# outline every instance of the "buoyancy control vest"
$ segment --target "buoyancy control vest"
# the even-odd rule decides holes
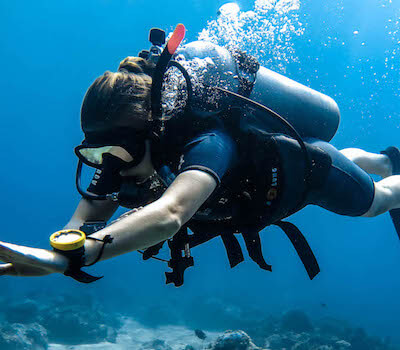
[[[262,269],[271,270],[271,266],[263,258],[259,233],[265,227],[272,224],[278,225],[287,235],[293,244],[307,270],[309,277],[313,278],[319,273],[319,266],[303,235],[292,223],[280,221],[284,217],[274,217],[273,213],[279,203],[280,186],[279,151],[280,143],[285,141],[279,134],[288,134],[293,137],[287,127],[276,118],[272,118],[263,110],[237,100],[223,91],[236,93],[271,109],[285,119],[294,129],[306,155],[305,161],[310,163],[310,171],[309,186],[318,186],[330,166],[329,156],[309,145],[305,145],[300,138],[309,137],[330,141],[336,132],[340,121],[340,114],[336,103],[329,97],[259,65],[255,59],[238,50],[231,51],[208,42],[197,41],[186,45],[174,54],[174,60],[186,73],[184,77],[172,79],[167,73],[167,85],[172,81],[176,84],[165,88],[164,94],[174,102],[164,110],[163,119],[186,126],[182,130],[188,130],[189,125],[200,130],[208,125],[206,121],[221,118],[227,130],[237,141],[241,149],[241,154],[248,158],[248,164],[242,168],[249,170],[241,172],[236,193],[235,210],[240,216],[207,221],[196,220],[196,216],[167,243],[171,249],[171,258],[169,264],[173,272],[166,272],[167,283],[173,283],[177,286],[183,285],[183,275],[186,268],[194,264],[189,249],[221,235],[232,268],[243,260],[243,255],[235,234],[239,233],[243,235],[250,256]],[[148,259],[158,253],[164,243],[161,243],[144,251],[144,259]],[[298,203],[286,213],[289,215],[301,208],[303,203]],[[183,104],[181,100],[185,88],[187,101]],[[168,131],[168,121],[163,127]],[[193,233],[188,235],[188,229]]]
[[[234,197],[233,215],[208,221],[192,219],[168,242],[171,252],[171,259],[168,264],[172,271],[166,273],[167,282],[179,286],[183,284],[184,270],[194,263],[189,249],[221,235],[232,268],[243,260],[243,255],[235,234],[242,233],[251,258],[263,269],[272,270],[263,257],[259,232],[268,225],[275,224],[282,228],[293,244],[307,270],[309,277],[313,278],[319,273],[319,266],[303,235],[295,226],[272,215],[279,204],[281,177],[279,153],[280,144],[284,138],[278,136],[286,133],[298,141],[309,169],[307,179],[310,185],[316,182],[311,179],[323,174],[330,160],[320,152],[302,141],[302,137],[312,137],[327,141],[333,137],[338,127],[340,118],[338,107],[331,98],[260,66],[256,59],[238,50],[231,51],[208,42],[197,41],[186,45],[177,51],[168,66],[179,71],[165,73],[168,62],[164,59],[161,77],[153,76],[153,86],[152,95],[164,95],[164,101],[152,102],[153,116],[157,116],[159,109],[162,113],[156,121],[154,133],[160,135],[161,155],[164,147],[169,146],[162,142],[171,124],[180,125],[182,130],[191,134],[207,129],[209,120],[222,123],[228,132],[238,143],[241,156],[247,161],[244,171],[240,172]],[[141,53],[141,57],[153,59],[159,55],[160,59],[157,68],[161,60],[169,55],[168,60],[173,56],[166,51],[168,44],[162,53],[160,49]],[[164,241],[145,250],[143,256],[145,260],[157,255]],[[125,199],[120,204],[130,207],[128,190],[118,196]],[[286,214],[290,214],[300,208],[302,203],[298,203]]]

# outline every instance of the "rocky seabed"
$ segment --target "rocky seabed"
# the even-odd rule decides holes
[[[298,310],[290,311],[278,317],[269,317],[245,322],[243,329],[229,330],[223,332],[204,330],[196,330],[180,325],[161,325],[157,327],[146,326],[133,318],[104,312],[99,306],[93,305],[85,308],[60,300],[51,305],[44,305],[28,299],[21,302],[10,303],[3,307],[0,328],[0,350],[81,350],[85,349],[102,350],[249,350],[398,350],[399,348],[390,344],[390,340],[367,335],[365,331],[359,328],[352,328],[345,322],[329,318],[311,321],[304,312]]]

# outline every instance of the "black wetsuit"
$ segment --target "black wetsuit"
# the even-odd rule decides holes
[[[341,215],[360,216],[366,213],[371,206],[374,195],[374,186],[372,178],[354,163],[343,155],[329,143],[315,139],[304,139],[306,143],[319,147],[329,154],[332,160],[332,164],[322,185],[309,191],[305,201],[302,197],[306,186],[305,177],[305,163],[298,142],[284,135],[277,136],[288,140],[279,149],[281,163],[282,179],[279,206],[274,215],[274,221],[281,219],[291,214],[302,199],[304,204],[314,204]],[[173,134],[169,146],[164,151],[163,157],[173,176],[169,177],[169,183],[177,174],[190,170],[198,170],[203,171],[213,176],[218,185],[217,189],[194,217],[205,220],[231,215],[230,209],[226,202],[236,186],[240,169],[238,149],[237,145],[233,139],[222,126],[208,131],[199,132],[196,136],[183,137]],[[121,176],[113,176],[110,184],[110,178],[101,174],[89,188],[91,192],[102,194],[117,190],[123,180]],[[223,201],[222,205],[215,205]]]

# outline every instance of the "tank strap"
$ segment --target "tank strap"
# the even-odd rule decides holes
[[[299,229],[292,223],[283,221],[280,221],[273,224],[281,228],[290,240],[293,245],[303,264],[307,272],[310,279],[312,280],[320,271],[318,263],[306,239]]]
[[[240,263],[244,261],[244,257],[242,251],[242,250],[238,241],[234,234],[235,233],[229,232],[227,233],[222,233],[221,236],[223,243],[225,247],[230,265],[231,268],[234,268],[236,266]]]
[[[258,229],[249,229],[242,232],[242,233],[246,246],[248,252],[251,259],[258,264],[261,269],[268,271],[272,271],[272,266],[266,263],[262,252],[262,248],[260,236]]]
[[[238,49],[236,49],[231,52],[232,56],[235,60],[237,68],[239,81],[239,85],[238,94],[239,94],[245,97],[249,97],[251,93],[256,80],[256,76],[258,71],[260,67],[260,64],[256,58],[250,55],[245,52]]]

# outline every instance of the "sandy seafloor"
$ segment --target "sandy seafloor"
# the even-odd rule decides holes
[[[85,349],[108,350],[115,350],[138,349],[142,346],[157,339],[162,339],[173,350],[182,350],[189,344],[196,348],[201,349],[207,344],[215,340],[222,332],[207,332],[207,339],[204,341],[196,337],[193,330],[180,326],[175,326],[171,325],[154,328],[149,328],[144,326],[130,318],[123,317],[123,324],[118,333],[116,343],[103,342],[96,344],[69,345],[49,344],[49,350],[78,350]]]

